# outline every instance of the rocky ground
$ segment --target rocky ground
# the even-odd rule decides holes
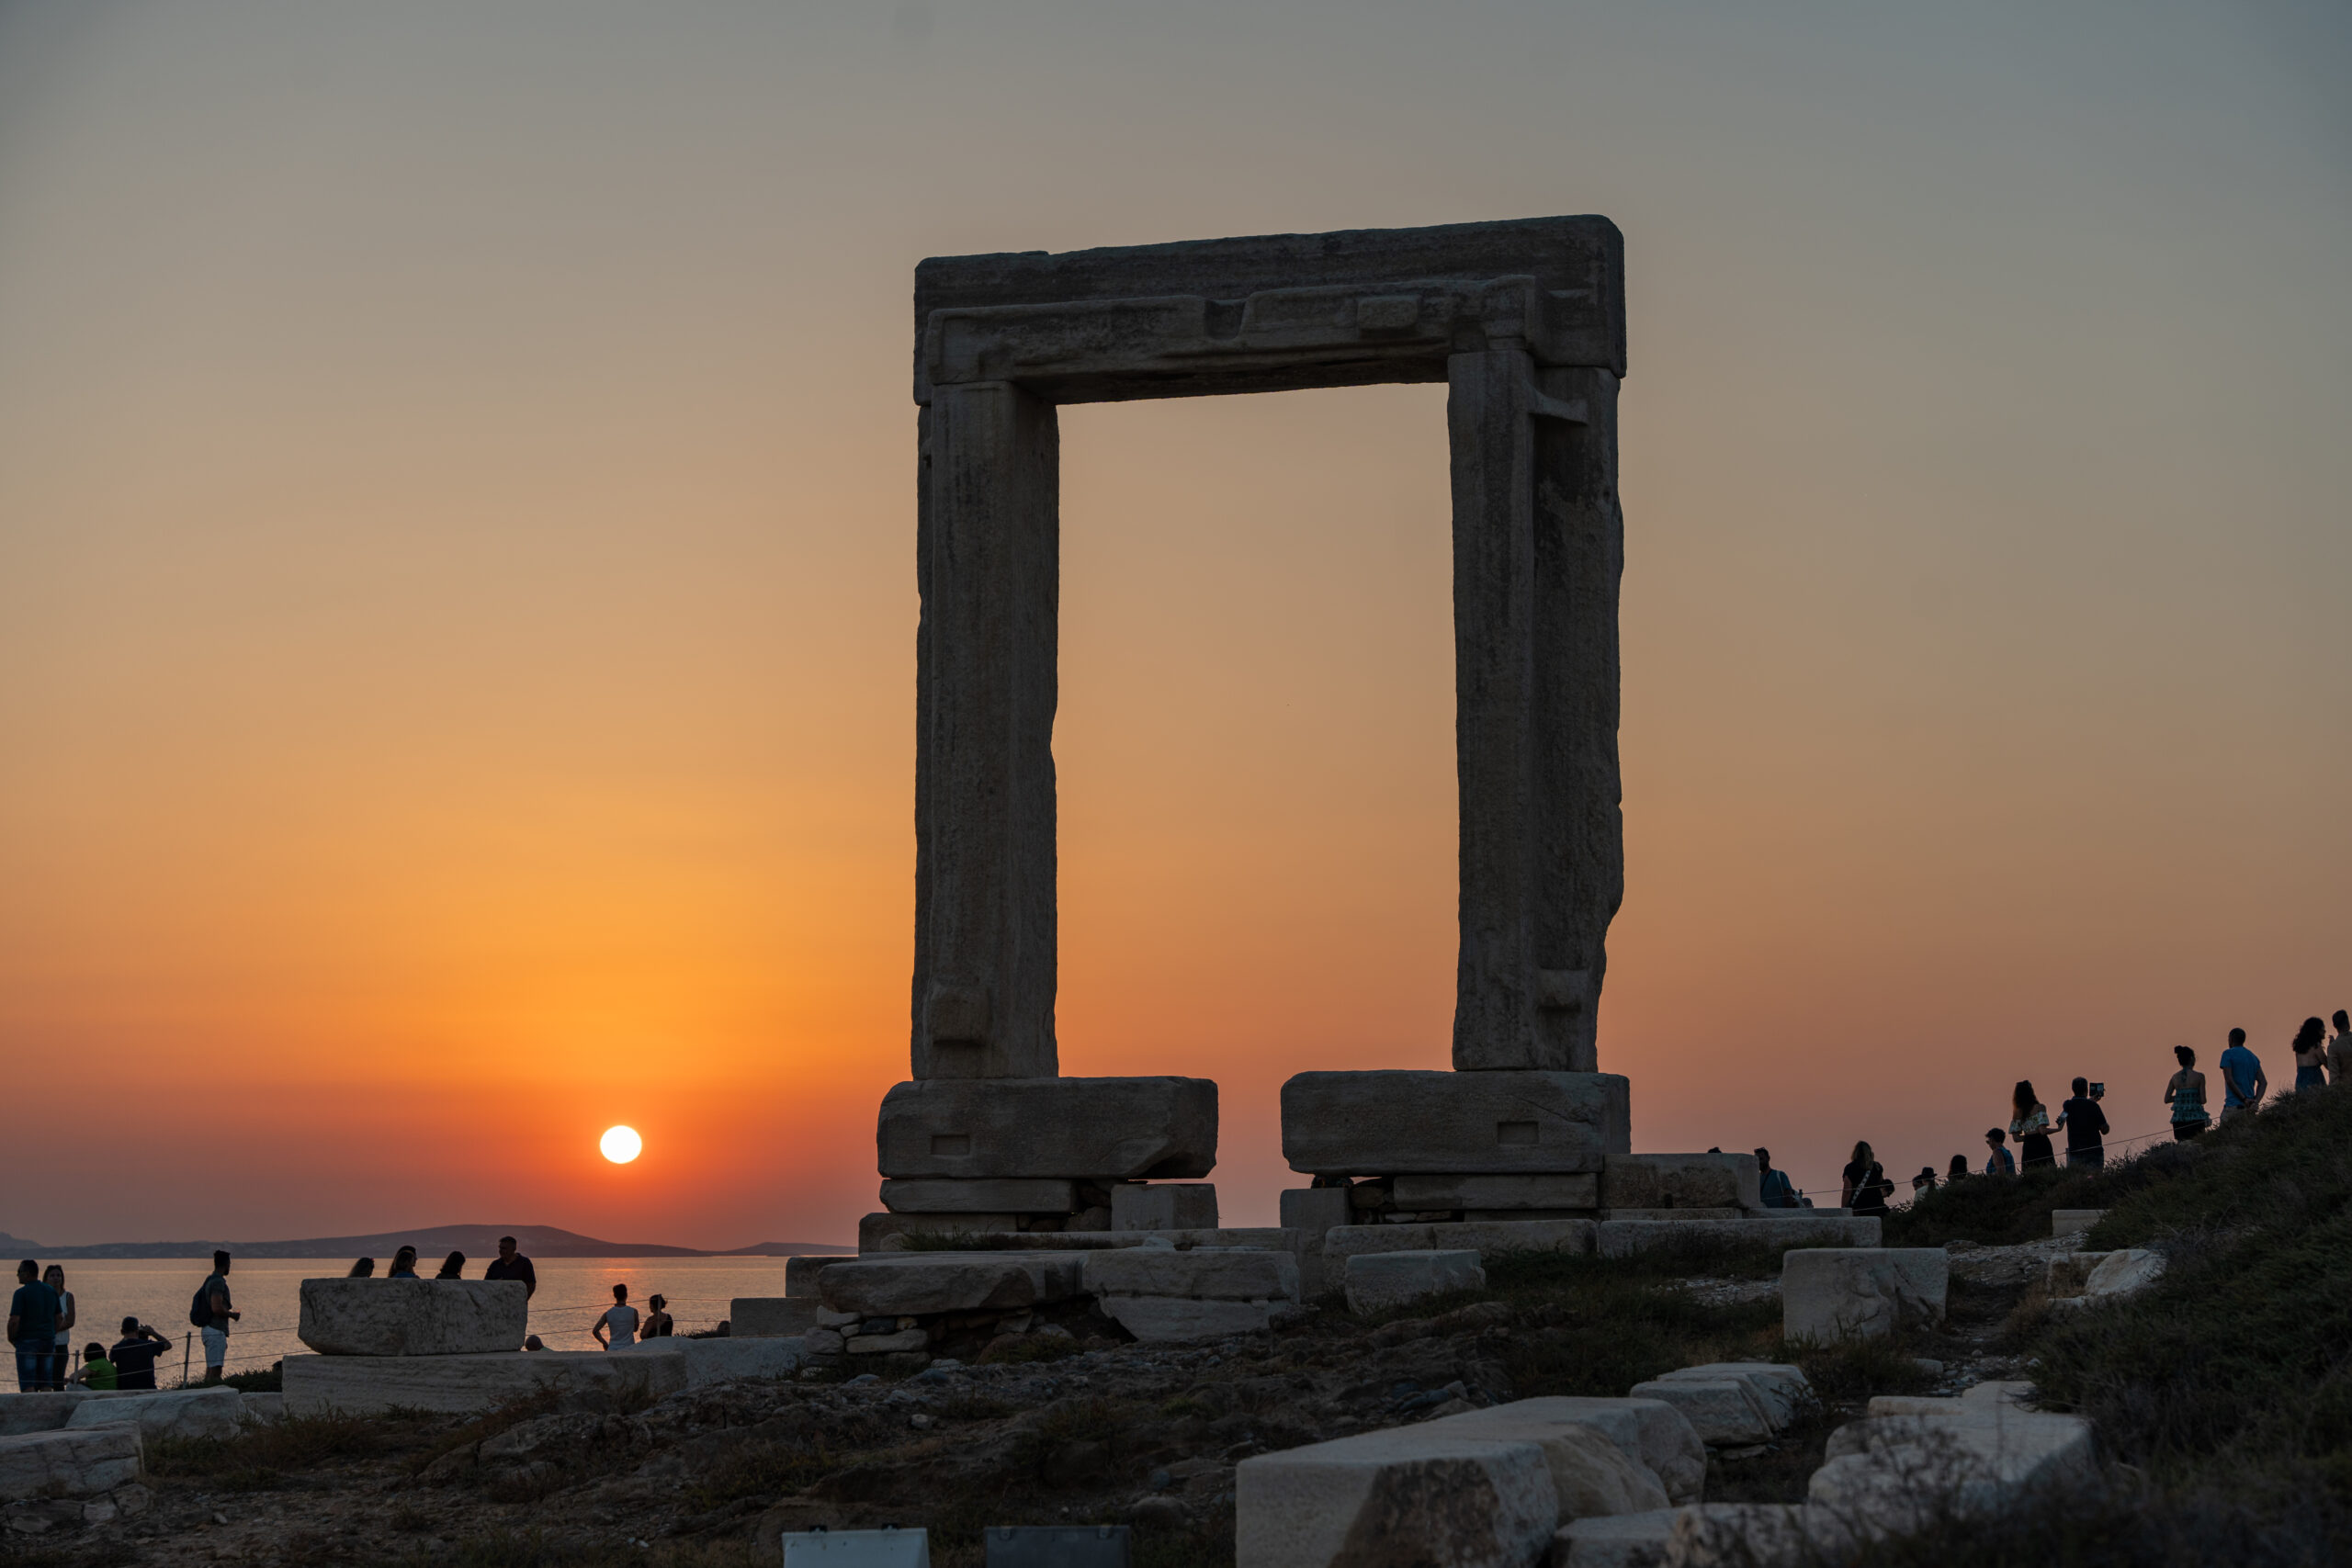
[[[1751,1257],[1682,1276],[1660,1265],[1578,1259],[1563,1272],[1497,1270],[1488,1296],[1435,1315],[1359,1321],[1332,1302],[1277,1333],[1190,1348],[1111,1343],[1112,1325],[1053,1360],[977,1365],[940,1362],[907,1376],[724,1383],[690,1390],[639,1410],[548,1404],[472,1419],[418,1417],[287,1421],[225,1443],[157,1445],[148,1511],[101,1526],[0,1531],[0,1553],[26,1562],[164,1565],[425,1562],[443,1568],[634,1562],[685,1565],[766,1562],[779,1530],[896,1524],[929,1526],[942,1568],[979,1562],[978,1530],[988,1524],[1118,1521],[1134,1525],[1139,1566],[1229,1562],[1235,1466],[1247,1456],[1544,1393],[1615,1393],[1673,1365],[1777,1355],[1779,1310],[1770,1266]],[[2012,1320],[2064,1241],[1997,1247],[1954,1243],[1951,1321],[1934,1337],[1804,1359],[1826,1408],[1781,1443],[1716,1459],[1709,1497],[1797,1501],[1828,1432],[1873,1392],[1954,1392],[1980,1381],[2031,1375],[2012,1358]]]

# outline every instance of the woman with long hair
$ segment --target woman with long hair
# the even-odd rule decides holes
[[[461,1280],[466,1256],[462,1251],[453,1250],[447,1256],[435,1277],[438,1280]]]
[[[1853,1148],[1851,1159],[1842,1171],[1840,1205],[1850,1210],[1857,1206],[1857,1194],[1870,1181],[1870,1173],[1874,1158],[1871,1147],[1867,1141],[1858,1141]]]
[[[2294,1092],[2319,1089],[2327,1083],[2325,1066],[2328,1055],[2324,1023],[2319,1017],[2310,1017],[2303,1021],[2292,1043],[2297,1070]]]
[[[357,1258],[348,1272],[347,1278],[362,1279],[373,1277],[375,1270],[375,1259],[371,1257],[362,1257]]]
[[[2196,1056],[2192,1048],[2181,1044],[2173,1049],[2180,1068],[2169,1079],[2164,1100],[2172,1107],[2171,1122],[2176,1141],[2194,1139],[2209,1127],[2211,1119],[2205,1104],[2206,1084],[2204,1074],[2195,1068]]]
[[[2018,1141],[2022,1168],[2054,1168],[2055,1158],[2050,1135],[2050,1124],[2045,1107],[2041,1103],[2030,1080],[2019,1080],[2013,1089],[2013,1119],[2009,1126],[2009,1134]]]
[[[657,1292],[649,1297],[649,1305],[651,1310],[647,1315],[639,1335],[640,1340],[674,1336],[674,1321],[666,1309],[666,1297]]]
[[[417,1278],[415,1268],[417,1258],[417,1249],[413,1246],[404,1245],[397,1250],[390,1268],[388,1271],[387,1278]]]

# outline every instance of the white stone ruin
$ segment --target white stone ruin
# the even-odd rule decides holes
[[[1623,870],[1616,738],[1623,524],[1616,491],[1615,396],[1625,367],[1622,236],[1605,218],[1573,217],[1093,250],[932,258],[916,269],[914,392],[919,412],[917,897],[910,1079],[885,1097],[877,1138],[886,1208],[861,1243],[889,1229],[1109,1230],[1115,1213],[1148,1212],[1120,1184],[1204,1177],[1216,1161],[1216,1086],[1195,1077],[1061,1078],[1054,1030],[1057,955],[1055,771],[1058,565],[1058,405],[1408,381],[1447,383],[1453,502],[1461,929],[1452,1071],[1299,1074],[1283,1090],[1284,1152],[1294,1168],[1320,1178],[1432,1176],[1460,1187],[1437,1217],[1596,1210],[1599,1194],[1540,1178],[1594,1177],[1630,1146],[1626,1079],[1597,1070],[1594,1026]],[[1213,1226],[1197,1196],[1162,1224]]]

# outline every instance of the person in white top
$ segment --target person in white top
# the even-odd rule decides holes
[[[612,1288],[615,1304],[599,1317],[592,1328],[592,1335],[603,1348],[615,1349],[634,1345],[639,1319],[638,1310],[628,1304],[628,1286],[624,1283],[616,1283]]]

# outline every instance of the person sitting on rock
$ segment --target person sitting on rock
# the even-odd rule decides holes
[[[666,1297],[657,1292],[649,1297],[650,1311],[646,1316],[639,1337],[648,1340],[658,1337],[674,1337],[674,1325],[673,1317],[666,1310]]]
[[[2014,1176],[2018,1173],[2014,1156],[2004,1146],[2007,1137],[2005,1130],[1996,1127],[1988,1130],[1985,1138],[1990,1153],[1986,1161],[1984,1173],[1989,1176],[2000,1175]]]
[[[67,1386],[82,1386],[98,1392],[115,1391],[118,1386],[118,1368],[107,1358],[106,1348],[102,1343],[91,1342],[85,1347],[83,1364],[67,1381]]]
[[[418,1279],[416,1271],[417,1249],[412,1246],[402,1246],[396,1253],[386,1277],[393,1279]]]
[[[1792,1182],[1787,1174],[1771,1167],[1769,1150],[1759,1147],[1754,1151],[1759,1171],[1759,1200],[1762,1207],[1772,1209],[1793,1209],[1800,1206]]]
[[[458,1280],[463,1278],[462,1270],[467,1258],[461,1251],[454,1250],[449,1253],[435,1278],[439,1280]]]
[[[360,1279],[372,1278],[375,1270],[375,1259],[371,1257],[361,1257],[356,1260],[348,1272],[347,1278]]]

